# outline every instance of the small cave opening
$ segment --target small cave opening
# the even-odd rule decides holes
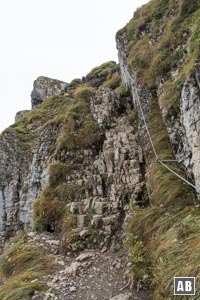
[[[47,224],[46,231],[50,233],[54,233],[56,231],[53,229],[51,224]]]

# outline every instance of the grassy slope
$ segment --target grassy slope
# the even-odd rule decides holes
[[[173,276],[197,276],[197,295],[200,293],[200,270],[199,266],[200,252],[200,244],[199,240],[200,230],[200,208],[194,207],[195,201],[195,196],[193,191],[158,164],[153,161],[147,173],[147,185],[151,206],[146,209],[133,208],[133,215],[129,221],[127,243],[130,250],[130,258],[133,264],[132,273],[133,278],[137,280],[144,275],[149,272],[149,261],[146,257],[150,258],[152,266],[154,294],[152,299],[161,300],[169,300],[174,299],[173,292]],[[117,35],[126,32],[129,44],[128,62],[131,68],[137,71],[138,77],[144,85],[148,86],[154,96],[149,124],[155,145],[158,153],[162,159],[173,157],[167,133],[162,120],[155,91],[157,81],[163,78],[165,82],[163,95],[161,100],[164,107],[171,110],[176,114],[179,110],[179,101],[181,88],[186,77],[190,75],[199,63],[200,17],[200,4],[198,0],[191,1],[181,0],[176,3],[172,0],[152,0],[136,12],[134,17]],[[177,75],[174,79],[170,73],[177,70]],[[178,166],[174,167],[180,173],[185,174]],[[188,299],[184,295],[178,299]],[[144,246],[147,251],[144,255]],[[200,295],[195,297],[200,300]]]
[[[31,299],[35,291],[43,291],[47,288],[45,281],[44,276],[50,274],[54,268],[53,259],[45,253],[43,249],[31,243],[27,243],[27,239],[26,234],[22,233],[13,239],[4,251],[4,254],[0,256],[0,300],[26,300]]]

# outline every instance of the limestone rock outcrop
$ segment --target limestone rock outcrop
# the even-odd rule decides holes
[[[4,248],[5,242],[19,230],[32,228],[47,235],[55,235],[51,241],[45,238],[45,252],[52,242],[55,246],[52,253],[57,255],[60,250],[66,257],[75,255],[78,259],[66,267],[64,261],[60,262],[64,270],[58,281],[62,282],[66,275],[78,273],[81,265],[94,258],[90,251],[96,248],[101,258],[108,249],[112,253],[120,251],[125,235],[125,228],[128,223],[130,234],[126,241],[130,251],[130,264],[132,268],[133,278],[137,277],[138,289],[149,282],[152,274],[158,290],[155,300],[168,298],[169,276],[164,276],[165,271],[175,275],[178,269],[182,271],[182,265],[186,256],[180,255],[181,259],[177,262],[177,253],[187,253],[191,248],[195,253],[191,260],[197,276],[199,271],[195,266],[198,255],[198,224],[200,191],[188,182],[200,187],[200,84],[199,43],[194,40],[199,36],[198,25],[188,29],[190,17],[199,7],[198,1],[194,0],[194,6],[190,6],[187,0],[181,1],[153,1],[137,11],[132,19],[116,36],[119,61],[119,65],[112,61],[103,64],[95,68],[83,78],[73,80],[68,86],[67,94],[63,91],[65,82],[41,76],[35,81],[31,96],[32,110],[17,112],[16,123],[4,131],[0,136],[0,251]],[[131,294],[122,288],[108,299],[132,299]],[[32,233],[28,236],[36,243],[40,243],[40,236],[36,233]],[[70,291],[73,300],[77,286],[74,280]],[[49,291],[58,278],[57,274],[49,282]],[[162,159],[170,163],[171,169],[160,163]],[[134,273],[139,265],[140,274]],[[181,30],[174,33],[181,23]],[[78,253],[86,249],[85,255]],[[89,276],[88,285],[92,284]],[[197,19],[194,14],[193,22]]]
[[[131,98],[123,96],[109,88],[99,87],[90,99],[90,107],[92,115],[101,130],[103,139],[99,148],[93,147],[91,149],[61,150],[59,159],[67,165],[72,165],[74,169],[66,178],[66,184],[70,186],[82,186],[83,192],[77,194],[69,203],[69,209],[76,217],[76,226],[81,236],[86,243],[87,228],[92,226],[103,234],[104,240],[102,247],[110,241],[106,237],[111,236],[120,228],[130,208],[130,204],[139,201],[144,204],[148,200],[143,188],[144,180],[141,165],[142,165],[141,152],[136,141],[138,137],[129,118],[132,105]],[[1,185],[0,208],[1,213],[0,226],[2,245],[6,238],[21,228],[30,228],[33,224],[32,205],[34,200],[39,197],[48,181],[48,173],[49,165],[57,159],[57,151],[53,146],[59,135],[62,131],[63,125],[39,123],[39,127],[29,120],[25,132],[18,129],[8,129],[2,134],[0,147],[1,167]],[[35,82],[35,88],[44,100],[48,94],[60,92],[59,88],[46,91],[46,78],[42,87],[43,78]],[[52,100],[52,102],[62,99],[62,95]],[[21,116],[22,123],[25,122]]]
[[[26,112],[27,113],[31,110],[24,110],[17,112],[15,116],[15,123],[19,121],[25,114],[26,116]]]
[[[157,83],[156,90],[156,94],[160,108],[162,118],[168,132],[175,159],[179,162],[186,171],[191,181],[194,177],[194,183],[200,187],[200,162],[199,133],[200,135],[199,126],[199,120],[200,112],[199,108],[200,94],[200,74],[199,67],[194,67],[194,71],[186,78],[181,89],[178,108],[178,112],[167,110],[163,105],[161,100],[164,94],[163,87],[165,81],[162,77]],[[125,87],[130,90],[132,96],[134,108],[136,109],[139,116],[138,125],[141,145],[145,152],[147,153],[152,151],[146,129],[144,128],[144,124],[138,104],[138,100],[142,107],[146,120],[149,120],[150,109],[153,97],[155,97],[148,88],[148,87],[139,83],[137,72],[131,68],[128,62],[128,39],[125,31],[121,31],[116,37],[119,62],[121,71],[122,81]],[[176,78],[179,74],[172,74]]]
[[[43,186],[47,183],[48,177],[48,162],[51,154],[50,147],[55,141],[55,137],[58,129],[47,127],[39,132],[38,136],[33,132],[16,132],[9,128],[2,133],[0,145],[0,159],[1,163],[0,188],[0,237],[1,235],[0,250],[4,243],[6,238],[13,235],[17,231],[24,228],[31,228],[33,224],[32,215],[32,203],[39,195]]]
[[[32,108],[34,108],[41,104],[45,99],[51,96],[55,95],[59,95],[60,93],[64,88],[64,84],[65,82],[55,79],[47,78],[49,77],[40,76],[34,81],[33,90],[31,93],[31,98]]]
[[[191,170],[194,177],[196,185],[200,186],[200,69],[196,67],[194,75],[186,80],[183,87],[181,95],[181,100],[180,111],[181,113],[180,122],[183,128],[182,143],[183,147],[182,151],[179,155],[181,156],[179,160],[183,161],[185,168]]]

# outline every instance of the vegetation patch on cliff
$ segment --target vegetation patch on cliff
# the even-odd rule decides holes
[[[61,243],[64,247],[76,238],[73,230],[77,223],[76,216],[70,212],[71,202],[82,200],[86,196],[84,184],[69,184],[69,177],[74,175],[78,166],[79,168],[85,150],[93,151],[95,156],[101,145],[103,138],[102,131],[93,117],[90,108],[90,99],[95,96],[96,88],[101,87],[113,89],[118,89],[118,94],[127,94],[121,85],[121,80],[119,76],[119,66],[114,62],[108,62],[94,69],[82,80],[76,79],[69,84],[68,91],[68,96],[63,95],[46,99],[35,111],[38,109],[40,115],[38,121],[45,123],[46,117],[45,110],[50,111],[54,121],[59,118],[62,119],[62,126],[59,134],[56,140],[55,147],[55,157],[56,161],[50,164],[49,169],[49,177],[47,185],[43,190],[40,197],[36,199],[33,205],[33,212],[35,229],[41,231],[45,230],[59,234],[61,238]],[[61,101],[61,106],[57,109],[58,115],[54,114],[54,100],[59,105]],[[33,115],[30,115],[31,120],[27,121],[28,116],[26,115],[22,122],[31,122]],[[68,156],[75,158],[70,163]],[[75,159],[78,162],[76,167]],[[48,124],[53,120],[48,120]],[[79,211],[76,213],[83,213]]]
[[[2,132],[2,136],[8,141],[12,139],[13,146],[17,146],[16,148],[24,152],[24,156],[28,159],[27,157],[31,155],[31,147],[36,139],[41,139],[40,133],[47,125],[51,125],[55,124],[56,126],[62,123],[65,118],[67,113],[71,106],[71,101],[69,97],[63,96],[52,96],[44,101],[41,105],[29,112],[16,123],[11,126]]]
[[[149,127],[156,150],[160,159],[174,159],[172,150],[166,129],[164,125],[159,105],[176,117],[180,109],[179,101],[181,92],[185,79],[193,74],[195,67],[199,66],[200,14],[200,2],[196,0],[192,1],[182,0],[178,1],[168,0],[164,1],[152,0],[137,11],[132,19],[123,29],[118,32],[117,37],[123,44],[123,38],[128,40],[128,66],[135,71],[141,84],[151,90],[153,97],[148,123]],[[195,192],[158,163],[149,155],[148,159],[150,163],[147,172],[146,180],[150,204],[149,208],[142,209],[137,206],[133,208],[132,215],[129,220],[128,237],[133,237],[129,245],[130,253],[136,251],[135,259],[137,260],[137,251],[141,262],[141,273],[139,278],[133,262],[132,276],[135,281],[142,279],[146,271],[143,261],[149,267],[144,258],[147,254],[150,258],[153,275],[154,300],[169,300],[174,299],[173,292],[173,276],[195,276],[199,285],[199,252],[200,246],[198,237],[200,233],[199,220],[200,212],[197,204]],[[174,163],[169,166],[175,171],[187,179],[184,170]],[[159,104],[157,98],[162,93]],[[188,299],[185,295],[179,299]],[[195,295],[199,295],[199,287]]]
[[[93,69],[87,74],[86,78],[90,83],[91,85],[95,87],[99,87],[101,86],[109,88],[114,89],[120,85],[121,79],[119,75],[119,65],[112,61],[105,63]]]
[[[199,64],[200,14],[200,4],[198,0],[191,1],[183,0],[179,1],[169,0],[163,1],[157,0],[153,0],[148,3],[136,11],[132,20],[121,30],[117,34],[117,38],[120,39],[124,33],[128,41],[128,62],[131,68],[137,71],[139,79],[147,86],[152,89],[155,89],[158,82],[162,78],[166,83],[164,86],[165,100],[163,103],[167,108],[172,107],[177,111],[179,101],[179,97],[177,97],[180,93],[184,79],[192,73],[194,66]],[[170,94],[172,86],[176,92],[170,98]]]
[[[151,156],[147,158],[152,162],[147,172],[146,181],[150,203],[150,207],[142,209],[135,205],[132,210],[132,214],[129,220],[129,224],[127,230],[127,242],[131,264],[131,277],[135,283],[142,282],[144,287],[152,281],[152,285],[154,292],[153,299],[158,300],[173,299],[173,276],[182,276],[198,276],[199,269],[196,264],[199,254],[199,244],[198,237],[200,229],[198,225],[200,213],[198,206],[195,208],[196,200],[194,191],[177,178],[171,173],[158,163]],[[158,103],[156,101],[152,101],[149,123],[150,130],[157,153],[160,159],[173,159],[173,154],[167,132],[162,119]],[[176,164],[172,164],[171,168],[178,173],[185,177],[185,172]],[[188,260],[188,264],[184,263]],[[147,281],[143,280],[147,277]],[[188,299],[183,297],[180,299]]]
[[[40,198],[36,199],[33,205],[34,215],[34,225],[36,230],[43,231],[47,231],[59,233],[61,232],[63,227],[63,223],[66,217],[69,213],[68,205],[75,197],[81,196],[84,191],[84,187],[82,187],[75,185],[67,185],[67,176],[71,173],[71,169],[65,164],[60,162],[56,162],[51,164],[49,170],[49,180],[48,184],[42,193]]]
[[[57,150],[60,151],[63,149],[70,150],[85,148],[91,147],[93,145],[98,144],[101,140],[101,133],[98,125],[93,118],[90,109],[90,99],[94,94],[94,89],[90,85],[82,84],[74,92],[76,99],[72,106],[70,108],[66,117],[64,124],[63,129],[57,140]]]
[[[65,118],[66,114],[69,109],[71,105],[71,101],[69,97],[65,95],[57,95],[59,96],[54,96],[50,97],[43,102],[37,107],[28,113],[23,117],[22,117],[19,121],[14,127],[14,128],[20,126],[25,126],[30,129],[34,129],[33,126],[37,128],[40,126],[45,126],[47,123],[56,121],[60,120],[60,123]]]

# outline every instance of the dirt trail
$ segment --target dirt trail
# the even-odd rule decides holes
[[[126,250],[123,248],[116,252],[107,251],[103,253],[101,251],[88,249],[83,251],[82,253],[74,257],[58,255],[58,247],[59,242],[51,238],[49,235],[44,236],[44,233],[42,237],[37,235],[31,237],[32,242],[38,243],[52,253],[58,265],[58,269],[46,278],[48,289],[45,294],[36,293],[32,299],[35,300],[110,300],[151,300],[150,292],[138,291],[136,288],[130,289],[130,285],[128,281],[128,274],[127,269],[128,259]]]

